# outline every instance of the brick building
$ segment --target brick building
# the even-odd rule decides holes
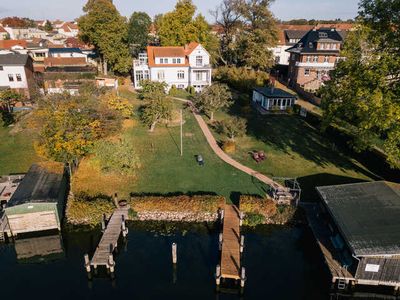
[[[285,51],[290,52],[289,69],[289,84],[293,87],[300,88],[306,91],[314,92],[320,88],[324,81],[329,80],[329,72],[335,68],[337,62],[340,58],[340,53],[347,31],[339,31],[333,28],[323,28],[317,29],[315,28],[311,30],[293,46]]]

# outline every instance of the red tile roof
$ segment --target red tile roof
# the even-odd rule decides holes
[[[7,33],[7,32],[0,24],[0,33]]]
[[[48,57],[44,59],[44,63],[45,67],[60,66],[85,66],[87,65],[86,61],[84,57],[70,57],[66,58],[62,57]]]
[[[6,49],[10,50],[11,49],[15,46],[20,46],[24,48],[28,47],[27,46],[27,41],[25,40],[0,40],[0,49]]]
[[[184,47],[160,47],[148,46],[147,49],[148,59],[148,63],[149,67],[157,67],[155,66],[164,67],[184,67],[189,66],[189,63],[185,52]],[[158,57],[185,57],[185,63],[183,64],[156,64],[155,62],[155,58]]]

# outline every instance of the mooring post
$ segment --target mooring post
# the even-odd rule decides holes
[[[245,267],[242,267],[241,270],[241,277],[240,284],[242,288],[244,287],[246,278],[245,275]]]
[[[224,218],[224,209],[221,209],[220,215],[221,221],[222,222]]]
[[[219,250],[222,251],[223,236],[223,235],[222,231],[219,235]]]
[[[172,245],[172,260],[173,264],[176,264],[177,262],[177,245],[178,244],[174,243]]]
[[[128,229],[126,227],[125,218],[123,214],[122,217],[122,221],[121,225],[122,233],[123,237],[125,238],[128,233]]]
[[[111,274],[114,273],[115,267],[115,263],[113,258],[113,254],[111,252],[109,255],[108,264]]]
[[[243,222],[244,216],[243,212],[241,212],[239,213],[240,221],[239,225],[242,226]]]
[[[241,235],[240,244],[240,253],[243,253],[244,247],[244,235]]]
[[[91,272],[91,268],[90,263],[89,256],[90,255],[86,254],[85,253],[84,258],[86,271],[89,273]]]
[[[218,286],[220,285],[221,273],[221,268],[219,264],[216,267],[216,285]]]
[[[118,196],[116,192],[114,195],[114,203],[117,208],[119,208],[118,200]]]
[[[102,228],[102,232],[104,232],[106,228],[106,216],[104,213],[103,216],[101,224]]]

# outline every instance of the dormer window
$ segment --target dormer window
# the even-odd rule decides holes
[[[168,64],[168,58],[164,58],[164,63],[167,64]]]
[[[172,61],[173,64],[176,64],[177,63],[176,58],[173,58]]]
[[[328,36],[329,35],[325,32],[319,32],[319,38],[327,38]]]
[[[181,59],[179,58],[177,58],[177,63],[180,64],[181,64]]]
[[[163,64],[164,63],[164,59],[162,58],[160,58],[160,64]]]
[[[196,66],[203,66],[203,57],[201,56],[196,56]]]
[[[313,43],[311,42],[309,42],[309,48],[313,48]]]

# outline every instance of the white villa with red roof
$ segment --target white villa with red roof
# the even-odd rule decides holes
[[[169,90],[173,85],[179,89],[185,89],[189,86],[193,86],[198,93],[205,87],[211,85],[211,81],[212,69],[210,61],[210,55],[201,44],[193,42],[189,44],[181,47],[157,47],[151,46],[147,47],[147,53],[140,53],[138,59],[134,60],[133,69],[134,87],[140,90],[140,82],[147,79],[153,81],[166,82]]]

